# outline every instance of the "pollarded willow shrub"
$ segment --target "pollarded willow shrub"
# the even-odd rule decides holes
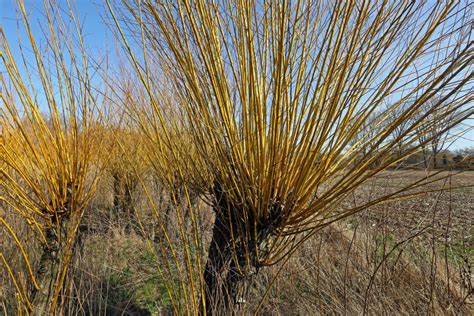
[[[416,130],[425,123],[430,111],[446,117],[457,111],[458,115],[444,129],[451,128],[473,113],[472,107],[466,106],[474,98],[465,88],[472,83],[472,39],[469,25],[472,21],[469,5],[462,3],[321,1],[146,1],[125,4],[127,10],[120,22],[110,5],[110,11],[138,77],[147,91],[152,105],[159,102],[154,88],[160,84],[150,71],[150,65],[158,63],[163,79],[180,101],[180,108],[198,151],[213,179],[204,189],[214,200],[215,224],[206,265],[202,275],[200,309],[209,313],[230,309],[244,294],[238,292],[239,284],[261,268],[287,259],[298,245],[322,227],[351,215],[371,205],[410,195],[410,191],[430,180],[413,183],[392,194],[375,198],[367,204],[351,209],[342,209],[340,202],[366,180],[420,149],[421,145],[416,139]],[[401,140],[405,149],[400,157],[392,154]],[[141,45],[138,51],[128,44],[133,36]],[[404,124],[404,131],[393,138],[393,130]],[[398,111],[407,100],[414,100],[411,107]],[[431,109],[418,115],[427,103]],[[388,120],[394,112],[399,113],[395,120]],[[371,127],[364,126],[369,117],[372,122]],[[151,110],[159,116],[160,109],[155,107]],[[436,95],[444,96],[431,103]],[[360,160],[361,151],[367,156]]]
[[[0,75],[1,119],[2,133],[6,139],[1,145],[0,157],[2,166],[0,179],[2,208],[0,217],[2,234],[6,244],[13,245],[17,253],[9,258],[2,255],[3,264],[16,291],[14,298],[18,303],[18,312],[24,310],[38,314],[59,313],[67,302],[67,290],[70,285],[68,269],[76,251],[79,226],[87,205],[93,195],[102,168],[99,158],[102,147],[97,111],[100,101],[95,93],[90,80],[90,68],[80,33],[79,21],[72,19],[67,21],[60,19],[59,8],[46,2],[45,8],[48,31],[45,35],[46,46],[41,48],[35,37],[23,3],[19,1],[20,20],[29,39],[28,43],[20,43],[23,55],[26,49],[30,50],[35,62],[23,64],[25,56],[15,56],[13,47],[0,26],[0,67],[3,71]],[[28,231],[20,232],[19,228],[24,226]],[[67,29],[77,33],[75,38]]]

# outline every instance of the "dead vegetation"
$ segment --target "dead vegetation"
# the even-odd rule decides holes
[[[256,309],[262,297],[268,295],[260,312],[269,315],[343,314],[437,314],[469,315],[473,312],[472,279],[473,250],[472,221],[474,213],[472,187],[461,189],[455,189],[371,208],[345,221],[329,226],[314,236],[295,253],[284,267],[277,265],[258,275],[253,285],[248,289],[249,295],[239,303],[239,313],[249,313]],[[167,282],[157,270],[167,261],[148,246],[159,247],[157,240],[160,230],[153,225],[133,225],[115,212],[110,179],[97,188],[99,192],[109,192],[110,198],[93,202],[83,223],[81,251],[71,266],[70,300],[65,314],[78,315],[123,315],[147,315],[172,313],[173,307],[167,293]],[[385,184],[407,181],[423,175],[421,171],[392,171],[381,178]],[[198,202],[203,217],[200,221],[202,230],[209,241],[213,218],[211,208]],[[3,278],[3,309],[8,316],[16,302],[6,299],[15,295],[9,279]],[[357,203],[357,199],[364,199],[373,190],[386,189],[378,182],[376,187],[367,185],[356,192],[344,203]],[[451,177],[452,185],[471,184],[474,174],[467,172]],[[168,218],[169,231],[177,230],[177,218]],[[143,223],[150,222],[145,208],[140,208]],[[159,209],[166,209],[168,201],[160,204]],[[4,253],[14,261],[15,253]],[[177,244],[179,236],[170,236]],[[179,280],[175,277],[175,287],[179,288]],[[264,293],[273,281],[269,293]],[[142,194],[137,193],[139,200],[144,198]],[[34,253],[39,250],[29,249]]]

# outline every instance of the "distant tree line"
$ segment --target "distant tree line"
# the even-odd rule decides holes
[[[429,149],[423,152],[414,154],[405,159],[401,164],[401,167],[416,167],[432,169],[449,168],[468,170],[474,170],[474,147],[467,147],[465,148],[452,150],[444,149],[442,151],[435,153]]]
[[[451,123],[463,114],[462,110],[448,112],[449,106],[442,106],[434,110],[432,105],[436,103],[446,104],[455,103],[457,99],[447,99],[442,96],[436,96],[429,101],[408,120],[398,122],[393,130],[391,139],[397,140],[397,145],[392,150],[392,156],[399,159],[398,163],[393,166],[399,168],[417,168],[432,169],[449,168],[474,170],[474,146],[455,149],[450,148],[459,135],[466,131],[457,126],[452,127]],[[358,137],[354,138],[353,142],[365,143],[365,139],[373,139],[373,136],[382,131],[392,122],[396,122],[403,112],[409,110],[414,101],[408,100],[401,106],[394,108],[389,104],[385,108],[369,117],[359,130]],[[360,157],[355,163],[360,163],[367,160],[370,156],[383,148],[384,143],[374,143],[357,153]],[[413,124],[418,124],[417,129],[407,134],[408,126]],[[379,161],[372,165],[373,169],[383,162]],[[407,146],[408,141],[412,144]],[[383,118],[388,115],[388,119]],[[410,151],[414,152],[407,155]]]

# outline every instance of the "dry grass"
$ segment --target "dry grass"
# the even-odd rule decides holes
[[[473,311],[473,292],[472,265],[474,261],[473,235],[474,201],[471,188],[452,190],[415,199],[379,206],[365,211],[343,223],[333,225],[322,231],[301,248],[284,268],[270,294],[264,309],[267,314],[300,315],[317,313],[324,314],[403,314],[470,315]],[[401,185],[405,182],[424,175],[423,171],[395,172],[386,173],[385,183]],[[271,273],[259,278],[259,284],[254,290],[258,297],[277,271],[275,266]],[[471,184],[474,178],[474,172],[457,175],[452,178],[452,184]],[[363,187],[354,194],[363,200],[373,190],[385,190],[390,186]],[[252,311],[254,301],[245,307]],[[345,203],[355,203],[349,200]]]
[[[472,275],[467,273],[474,260],[473,253],[472,220],[474,213],[472,187],[453,190],[371,208],[341,223],[332,225],[317,234],[301,247],[283,268],[264,303],[262,313],[272,315],[340,314],[440,314],[469,315],[472,311]],[[104,179],[97,190],[103,199],[95,198],[84,222],[81,251],[72,265],[73,282],[69,285],[73,296],[67,311],[73,315],[105,314],[110,315],[143,315],[172,313],[173,308],[166,288],[168,280],[163,280],[157,268],[167,263],[159,251],[150,250],[149,241],[157,248],[160,229],[153,225],[153,211],[146,208],[144,193],[137,192],[139,215],[147,225],[130,225],[131,218],[125,218],[113,209],[111,180]],[[378,181],[376,188],[369,184],[354,193],[355,198],[349,198],[345,203],[355,203],[365,198],[373,190],[388,190],[425,174],[417,171],[391,171]],[[249,300],[241,306],[240,313],[254,310],[280,267],[277,265],[258,275],[254,286],[250,290]],[[209,207],[199,203],[203,236],[208,243],[213,216]],[[465,172],[452,178],[453,185],[470,184],[474,177],[474,173]],[[3,298],[12,297],[14,289],[8,279],[4,278]],[[7,316],[15,309],[15,302],[3,300]],[[170,218],[168,228],[171,233],[178,224],[176,218]],[[165,209],[167,201],[157,207]],[[14,253],[4,254],[14,259]],[[179,289],[179,279],[174,286]],[[180,240],[175,236],[174,244]],[[39,250],[31,249],[33,254]]]

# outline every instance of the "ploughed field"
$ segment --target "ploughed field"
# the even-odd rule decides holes
[[[371,208],[355,217],[359,221],[365,221],[373,227],[381,225],[391,233],[399,238],[408,237],[419,231],[423,230],[423,234],[431,237],[423,239],[428,247],[433,242],[437,243],[441,242],[448,247],[455,248],[462,246],[469,250],[472,261],[474,253],[474,170],[460,173],[453,173],[450,177],[422,188],[422,191],[443,189],[442,191],[425,194],[415,197],[391,202]],[[382,191],[387,192],[399,189],[425,176],[427,172],[411,170],[409,171],[388,171],[380,175],[378,179],[360,188],[356,193],[356,203],[368,198]],[[441,172],[438,178],[448,176],[449,172]]]
[[[284,269],[269,296],[267,311],[271,314],[289,314],[293,315],[313,313],[324,314],[409,314],[472,315],[474,302],[473,282],[474,240],[474,172],[468,171],[459,174],[455,173],[446,179],[424,187],[421,191],[429,189],[434,192],[371,207],[341,223],[329,226],[311,239],[299,250]],[[350,207],[364,203],[376,196],[401,189],[408,184],[426,176],[426,171],[410,170],[387,171],[362,186],[343,203],[343,207]],[[441,172],[438,177],[449,176],[449,172]],[[268,284],[268,277],[261,282]],[[276,266],[272,271],[276,274]]]

